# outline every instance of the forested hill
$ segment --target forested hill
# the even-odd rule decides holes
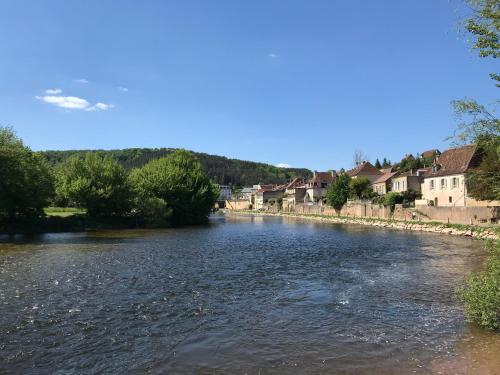
[[[312,171],[302,168],[281,168],[267,164],[228,158],[220,156],[194,152],[202,164],[206,172],[212,180],[220,184],[232,184],[236,186],[249,186],[259,183],[284,183],[295,177],[300,176],[307,178],[312,177]],[[116,160],[127,169],[130,169],[142,166],[151,160],[166,156],[173,152],[176,149],[168,148],[161,148],[157,149],[145,148],[131,148],[133,149],[113,150],[79,150],[57,151],[46,151],[42,152],[51,164],[56,165],[68,158],[75,155],[81,155],[87,152],[97,152],[112,156]]]

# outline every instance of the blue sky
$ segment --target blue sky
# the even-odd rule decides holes
[[[172,1],[98,0],[76,1],[0,0],[0,124],[12,126],[34,150],[143,147],[178,147],[236,158],[322,170],[351,166],[353,150],[362,150],[372,161],[377,157],[398,160],[407,152],[415,153],[435,147],[442,149],[449,145],[444,140],[457,126],[450,105],[452,99],[472,97],[486,104],[495,102],[497,90],[487,75],[494,69],[494,61],[478,58],[459,29],[464,9],[461,1],[332,1],[256,0]]]

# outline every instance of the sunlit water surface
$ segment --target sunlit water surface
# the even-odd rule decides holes
[[[81,234],[50,234],[32,238],[3,238],[0,242],[0,373],[38,374],[123,373],[271,374],[322,373],[384,374],[427,373],[498,373],[500,345],[498,336],[472,327],[465,322],[462,308],[454,296],[454,290],[469,272],[480,267],[485,255],[479,241],[441,235],[378,229],[363,226],[324,224],[284,218],[232,216],[213,219],[207,227],[162,230],[97,232]]]

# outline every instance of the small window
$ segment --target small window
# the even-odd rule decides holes
[[[452,198],[453,197],[449,196],[449,203],[452,203]]]
[[[454,188],[458,187],[458,178],[454,177],[453,179],[452,177],[452,188]]]
[[[446,188],[446,178],[445,180],[444,178],[440,180],[440,188],[442,189]]]
[[[430,189],[433,190],[434,190],[435,186],[435,182],[434,180],[430,180]]]

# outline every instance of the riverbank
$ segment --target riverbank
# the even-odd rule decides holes
[[[276,213],[245,210],[223,210],[227,214],[260,215],[286,217],[299,218],[303,219],[344,224],[355,224],[402,230],[407,230],[436,233],[459,236],[470,237],[485,240],[500,240],[500,226],[494,227],[454,224],[448,224],[439,222],[407,221],[379,219],[358,217],[351,217],[335,216],[312,214],[288,213]]]

